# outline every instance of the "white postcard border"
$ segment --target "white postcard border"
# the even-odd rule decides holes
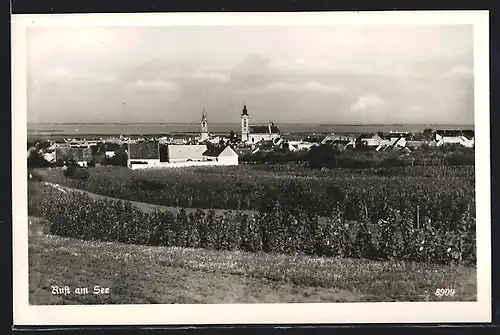
[[[368,323],[420,323],[491,322],[491,235],[489,81],[489,19],[487,11],[462,11],[394,12],[326,12],[304,13],[224,13],[126,14],[12,15],[12,124],[13,142],[12,147],[13,199],[13,268],[14,324],[18,326],[29,325],[146,325],[239,324]],[[34,26],[106,26],[253,25],[298,25],[354,24],[430,24],[434,25],[467,24],[474,25],[475,117],[476,152],[477,240],[477,302],[429,302],[285,304],[234,304],[194,305],[189,304],[157,305],[30,306],[28,298],[28,249],[26,141],[27,137],[26,96],[26,28]]]

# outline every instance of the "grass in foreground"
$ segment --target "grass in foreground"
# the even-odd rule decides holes
[[[155,247],[110,243],[83,241],[47,235],[46,223],[36,218],[30,218],[29,261],[30,304],[38,305],[55,304],[104,304],[193,303],[269,303],[324,302],[399,301],[438,301],[447,300],[476,301],[476,268],[422,264],[402,262],[377,262],[361,260],[245,253],[169,247]],[[88,287],[91,293],[94,285],[110,288],[110,294],[57,296],[51,294],[51,285],[75,287]],[[434,293],[437,288],[453,288],[457,292],[450,298],[437,298]]]

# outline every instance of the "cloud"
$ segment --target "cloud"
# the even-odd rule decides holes
[[[467,77],[465,78],[473,77],[474,73],[473,69],[470,68],[466,66],[461,65],[457,65],[449,70],[449,71],[445,73],[445,77]]]
[[[279,92],[288,92],[298,94],[302,92],[317,93],[339,93],[343,91],[335,86],[328,86],[324,84],[314,81],[310,81],[305,83],[295,83],[279,82],[268,84],[264,86],[258,87],[251,89],[247,89],[241,90],[245,93],[261,93],[272,92],[274,93]]]
[[[256,54],[251,54],[245,58],[240,62],[236,65],[234,69],[239,72],[262,72],[267,70],[270,63],[270,59],[266,57]]]
[[[77,68],[74,68],[70,66],[59,65],[59,66],[45,68],[39,71],[33,71],[29,72],[30,80],[36,82],[40,80],[43,81],[66,82],[108,82],[116,79],[111,76],[102,72],[94,71],[83,71]]]
[[[367,111],[380,108],[381,107],[385,105],[385,102],[377,96],[372,94],[367,94],[369,95],[364,95],[359,97],[357,101],[351,106],[351,110],[356,111]]]
[[[332,65],[334,64],[329,64],[325,62],[321,62],[308,60],[304,59],[296,59],[292,61],[276,61],[269,64],[269,68],[272,70],[281,71],[308,72],[329,71],[335,71],[339,69]]]
[[[135,83],[135,87],[136,86],[140,88],[151,89],[165,90],[172,91],[178,89],[177,85],[176,85],[172,83],[159,80],[147,81],[140,80]]]
[[[193,76],[193,78],[198,79],[202,79],[215,81],[220,82],[226,82],[230,79],[229,78],[228,76],[222,73],[215,72],[199,71],[200,72],[196,72]]]

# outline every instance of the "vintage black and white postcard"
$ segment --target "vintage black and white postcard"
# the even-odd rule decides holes
[[[15,325],[252,324],[332,323],[487,322],[491,319],[489,75],[489,50],[488,11],[414,12],[386,12],[107,14],[54,15],[13,15],[12,20],[13,106],[13,171],[14,321]]]

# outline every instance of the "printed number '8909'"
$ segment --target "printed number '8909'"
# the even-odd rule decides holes
[[[448,296],[453,296],[455,294],[455,290],[454,289],[450,289],[446,288],[447,289],[436,289],[435,294],[435,295],[439,297]]]

